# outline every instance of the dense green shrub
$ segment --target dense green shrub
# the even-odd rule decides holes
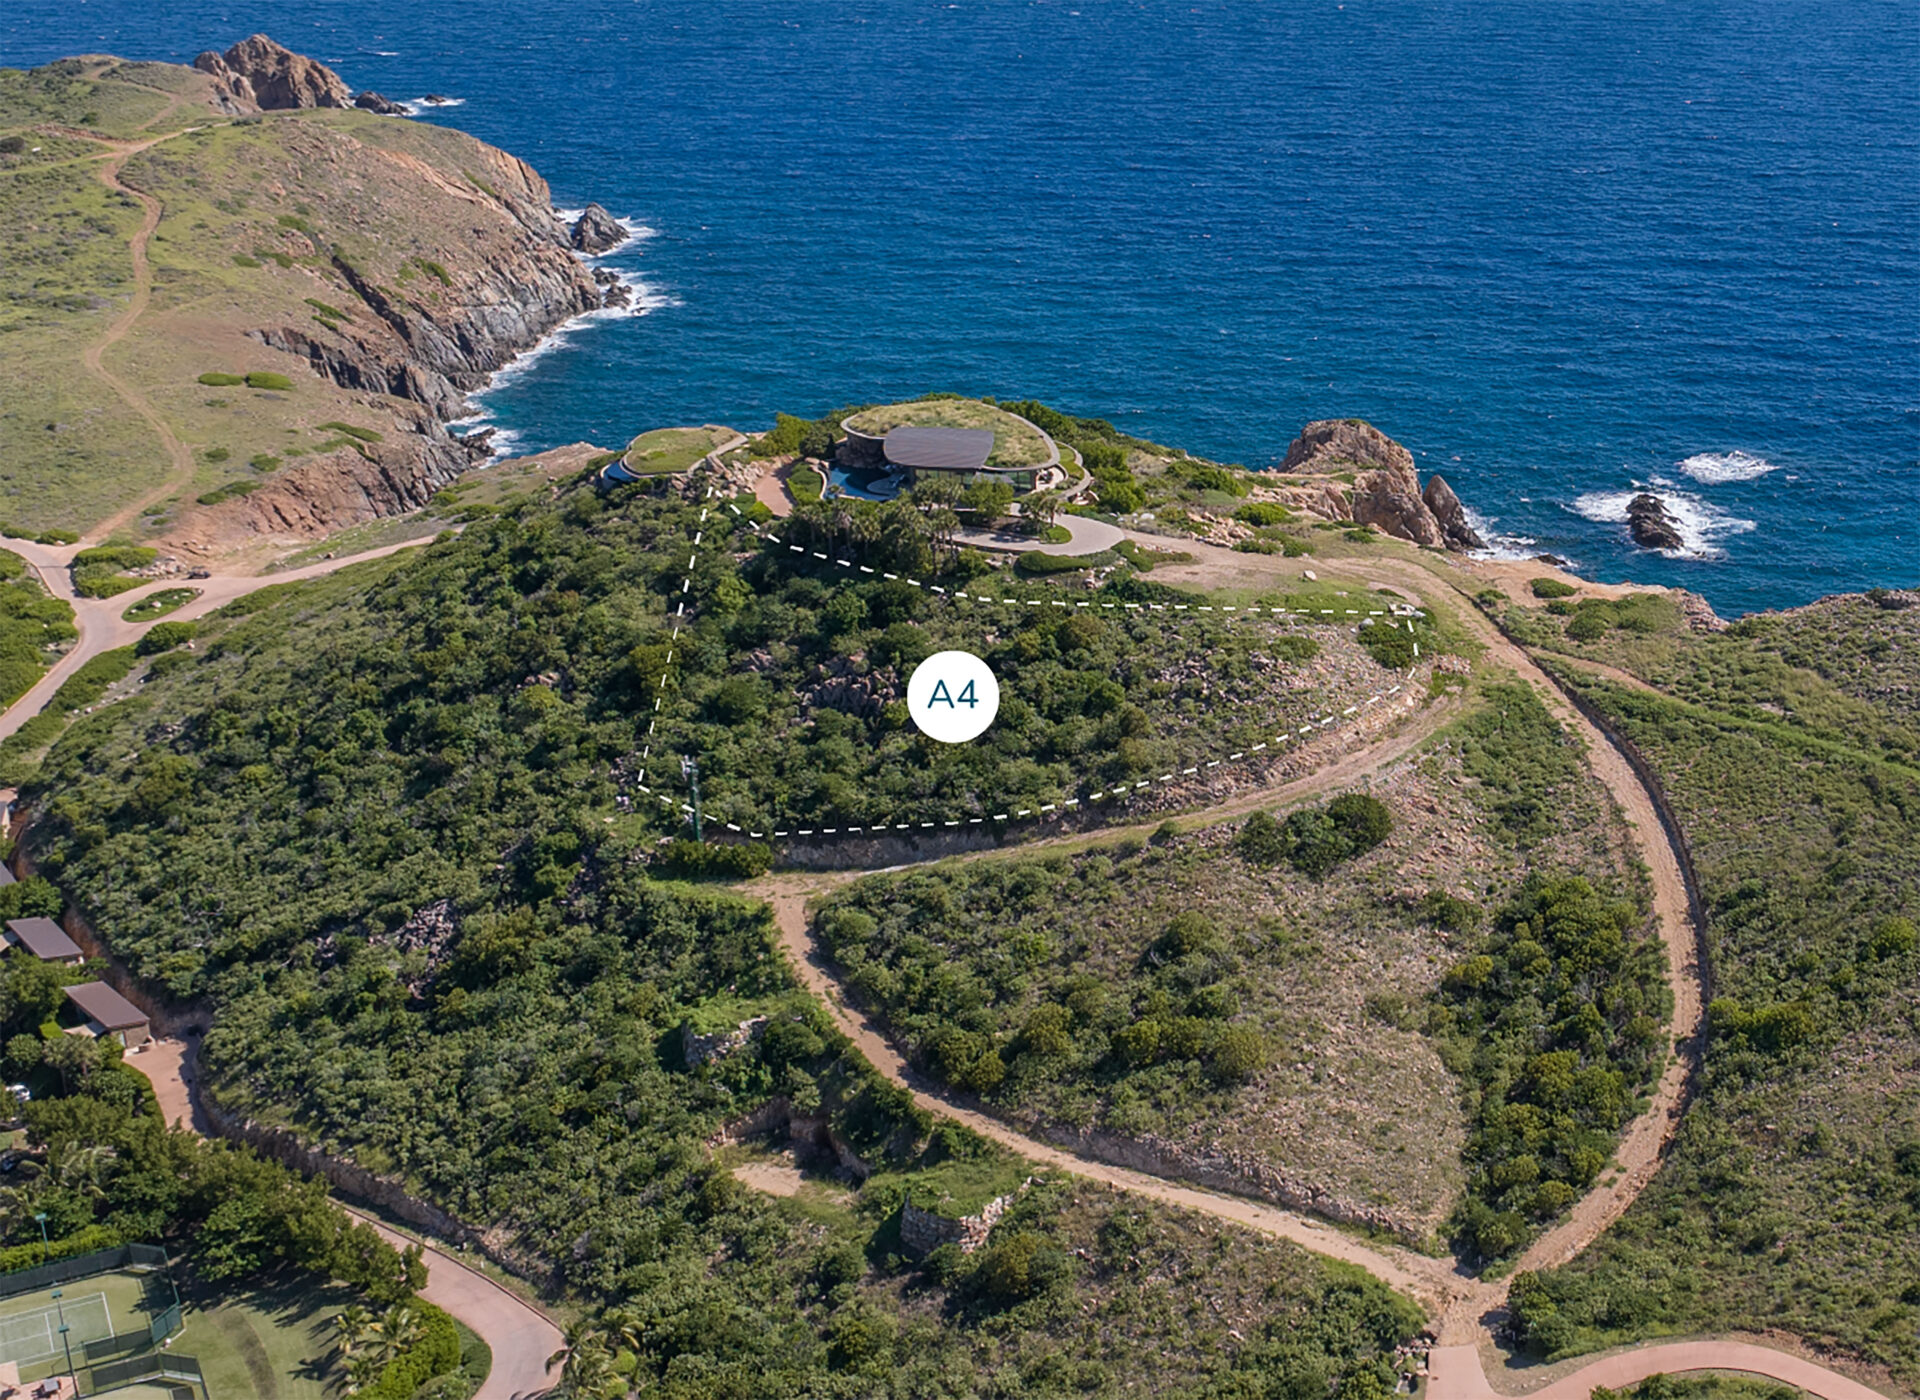
[[[1305,874],[1322,877],[1343,861],[1359,856],[1384,841],[1393,828],[1390,812],[1375,797],[1351,792],[1336,798],[1323,808],[1307,807],[1292,813],[1281,823],[1265,812],[1254,812],[1235,837],[1235,848],[1251,863],[1265,865],[1286,861]]]
[[[133,646],[134,656],[143,658],[153,656],[181,645],[193,639],[197,631],[196,624],[189,621],[164,621],[153,624]]]
[[[1423,633],[1416,630],[1413,620],[1404,619],[1394,622],[1371,620],[1360,628],[1358,634],[1360,642],[1381,665],[1398,670],[1412,666],[1416,660],[1419,641],[1428,640]],[[1431,641],[1427,651],[1432,652]]]
[[[1670,1010],[1661,944],[1641,931],[1643,917],[1631,902],[1598,892],[1584,877],[1533,877],[1497,917],[1492,934],[1473,955],[1456,964],[1443,978],[1436,1031],[1449,1066],[1470,1077],[1473,1121],[1467,1148],[1469,1192],[1455,1216],[1456,1245],[1467,1258],[1487,1263],[1515,1252],[1592,1184],[1611,1156],[1618,1131],[1632,1114],[1637,1095],[1658,1073],[1665,1051],[1660,1029]]]
[[[87,598],[105,598],[140,585],[144,580],[130,576],[123,571],[149,565],[158,558],[158,550],[150,546],[102,545],[81,550],[74,555],[71,565],[71,575],[76,592]]]
[[[290,391],[293,387],[292,381],[286,376],[275,372],[259,371],[251,371],[244,377],[248,387],[259,390]]]
[[[772,867],[772,848],[763,842],[729,843],[705,842],[679,839],[669,843],[655,859],[655,867],[664,874],[690,879],[744,880],[756,877]]]
[[[1119,557],[1111,550],[1103,550],[1092,554],[1082,555],[1056,555],[1030,550],[1017,556],[1016,566],[1023,574],[1041,576],[1075,572],[1110,565]]]
[[[211,387],[231,387],[243,385],[247,382],[246,376],[220,372],[206,372],[198,376],[198,383]]]
[[[338,421],[329,421],[314,425],[314,431],[328,430],[340,433],[364,443],[376,443],[383,440],[384,435],[376,430],[357,426]]]
[[[461,1359],[459,1334],[452,1319],[445,1311],[423,1299],[416,1298],[400,1305],[412,1311],[420,1329],[418,1341],[387,1363],[373,1382],[355,1393],[361,1400],[410,1400],[423,1384],[459,1366]]]
[[[217,505],[227,500],[242,497],[258,489],[261,483],[250,480],[240,480],[228,483],[196,497],[196,503],[203,505]]]
[[[1530,581],[1530,588],[1534,597],[1541,599],[1558,599],[1571,597],[1577,595],[1579,591],[1577,587],[1560,580],[1547,577],[1536,577]]]
[[[1236,509],[1233,514],[1234,519],[1256,527],[1270,527],[1285,523],[1293,519],[1293,513],[1284,505],[1274,502],[1251,502]]]

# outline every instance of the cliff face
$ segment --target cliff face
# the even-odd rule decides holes
[[[1295,473],[1356,472],[1348,508],[1354,521],[1416,544],[1459,550],[1477,548],[1485,544],[1468,523],[1463,506],[1442,477],[1434,476],[1423,491],[1411,452],[1363,420],[1347,419],[1310,422],[1290,446],[1280,470]]]
[[[311,537],[382,515],[415,509],[486,453],[483,445],[450,437],[444,424],[466,412],[466,396],[564,321],[605,304],[606,293],[574,250],[572,233],[554,214],[548,185],[526,162],[456,132],[350,111],[272,116],[233,139],[247,142],[245,186],[228,194],[263,208],[261,219],[236,236],[235,262],[257,264],[262,294],[235,295],[218,316],[254,346],[261,361],[301,379],[301,369],[350,394],[353,414],[311,413],[313,419],[383,417],[379,438],[292,462],[247,495],[182,510],[165,539],[174,549],[205,556],[260,533]],[[193,173],[158,163],[132,171],[164,198],[168,181]],[[312,86],[273,56],[269,94]],[[262,72],[256,64],[239,75],[253,85]]]

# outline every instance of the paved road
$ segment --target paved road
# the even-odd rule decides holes
[[[404,1235],[373,1216],[341,1202],[343,1210],[371,1225],[398,1250],[417,1243],[426,1246],[423,1258],[429,1279],[420,1296],[449,1312],[489,1344],[493,1355],[492,1370],[473,1400],[521,1400],[549,1388],[559,1377],[545,1364],[562,1346],[562,1331],[540,1311],[430,1238]],[[146,1076],[153,1085],[164,1120],[205,1136],[205,1121],[194,1096],[190,1067],[192,1056],[186,1043],[175,1038],[157,1041],[126,1057],[126,1063]]]
[[[959,543],[997,551],[1023,553],[1033,551],[1049,555],[1085,555],[1112,548],[1127,538],[1126,532],[1115,526],[1092,518],[1062,514],[1054,522],[1067,529],[1072,537],[1066,542],[1042,543],[1027,535],[1001,531],[961,530],[956,537]]]

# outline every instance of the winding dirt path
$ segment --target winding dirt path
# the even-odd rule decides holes
[[[191,450],[180,440],[145,396],[104,364],[104,353],[124,338],[147,309],[151,299],[152,275],[147,246],[164,213],[160,200],[123,182],[118,178],[128,158],[178,133],[172,133],[137,142],[113,143],[116,149],[98,168],[96,175],[105,186],[140,203],[144,212],[141,225],[128,241],[135,287],[127,305],[97,340],[82,352],[83,365],[149,426],[158,438],[170,461],[170,475],[161,483],[97,525],[89,532],[94,539],[105,539],[134,522],[144,508],[191,483],[194,467]]]
[[[1438,1316],[1439,1343],[1432,1358],[1427,1400],[1491,1400],[1498,1396],[1484,1370],[1481,1347],[1492,1342],[1492,1323],[1505,1306],[1509,1284],[1472,1278],[1447,1262],[1349,1236],[1313,1218],[1242,1198],[1203,1190],[1089,1159],[1033,1139],[958,1099],[913,1070],[876,1025],[852,1007],[811,935],[807,899],[866,873],[855,871],[769,878],[749,888],[771,902],[780,940],[804,985],[826,1005],[839,1026],[876,1068],[928,1111],[954,1120],[1030,1160],[1276,1236],[1360,1267],[1426,1303]],[[1631,1121],[1614,1154],[1615,1169],[1521,1255],[1513,1271],[1550,1269],[1575,1257],[1628,1208],[1654,1174],[1678,1127],[1699,1058],[1703,1023],[1701,937],[1675,837],[1663,824],[1653,798],[1621,750],[1578,711],[1534,660],[1483,617],[1456,587],[1454,617],[1495,660],[1533,687],[1553,714],[1584,741],[1589,765],[1624,815],[1650,878],[1654,921],[1666,953],[1666,978],[1673,997],[1672,1048],[1645,1112]],[[1799,1387],[1825,1400],[1885,1400],[1875,1390],[1797,1355],[1746,1342],[1710,1339],[1627,1349],[1600,1359],[1533,1391],[1526,1400],[1585,1400],[1594,1386],[1624,1386],[1658,1372],[1725,1370],[1763,1376]],[[1342,762],[1272,792],[1246,795],[1197,814],[1203,820],[1281,798],[1289,801],[1352,779]],[[1368,561],[1368,573],[1385,573],[1433,606],[1436,575],[1409,562]],[[1405,731],[1348,759],[1382,759],[1376,750],[1395,745],[1402,754],[1433,731],[1423,726],[1411,740]],[[960,857],[986,859],[1026,854],[1038,846],[1086,837],[1064,837]]]

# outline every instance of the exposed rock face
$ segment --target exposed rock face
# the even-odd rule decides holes
[[[1410,467],[1404,470],[1381,469],[1360,473],[1353,486],[1352,517],[1356,523],[1376,527],[1385,533],[1417,544],[1440,547],[1447,543],[1443,532],[1422,498],[1417,475]]]
[[[353,105],[357,108],[385,115],[405,116],[409,114],[407,108],[386,98],[377,92],[368,89],[355,96]]]
[[[1442,476],[1435,474],[1428,481],[1423,493],[1423,500],[1439,525],[1448,548],[1458,550],[1485,548],[1485,542],[1473,528],[1459,499]]]
[[[1660,498],[1649,493],[1640,493],[1629,503],[1627,514],[1630,534],[1636,544],[1644,548],[1665,551],[1681,550],[1685,544],[1678,528]]]
[[[1347,518],[1416,544],[1460,550],[1481,547],[1485,544],[1467,523],[1463,507],[1442,478],[1434,477],[1423,494],[1412,454],[1406,448],[1363,420],[1346,419],[1309,422],[1290,446],[1280,470],[1293,473],[1355,472]]]
[[[602,254],[628,241],[629,233],[598,203],[591,203],[582,212],[571,228],[571,243],[575,249],[590,255]]]
[[[1306,425],[1290,446],[1281,467],[1286,472],[1321,472],[1348,469],[1381,469],[1411,475],[1415,470],[1414,460],[1409,450],[1361,419],[1315,421]]]
[[[230,47],[224,55],[210,51],[198,55],[193,66],[214,78],[220,91],[238,104],[250,104],[259,110],[285,110],[320,107],[343,108],[353,105],[352,91],[332,70],[314,60],[295,53],[262,34],[255,34]]]

